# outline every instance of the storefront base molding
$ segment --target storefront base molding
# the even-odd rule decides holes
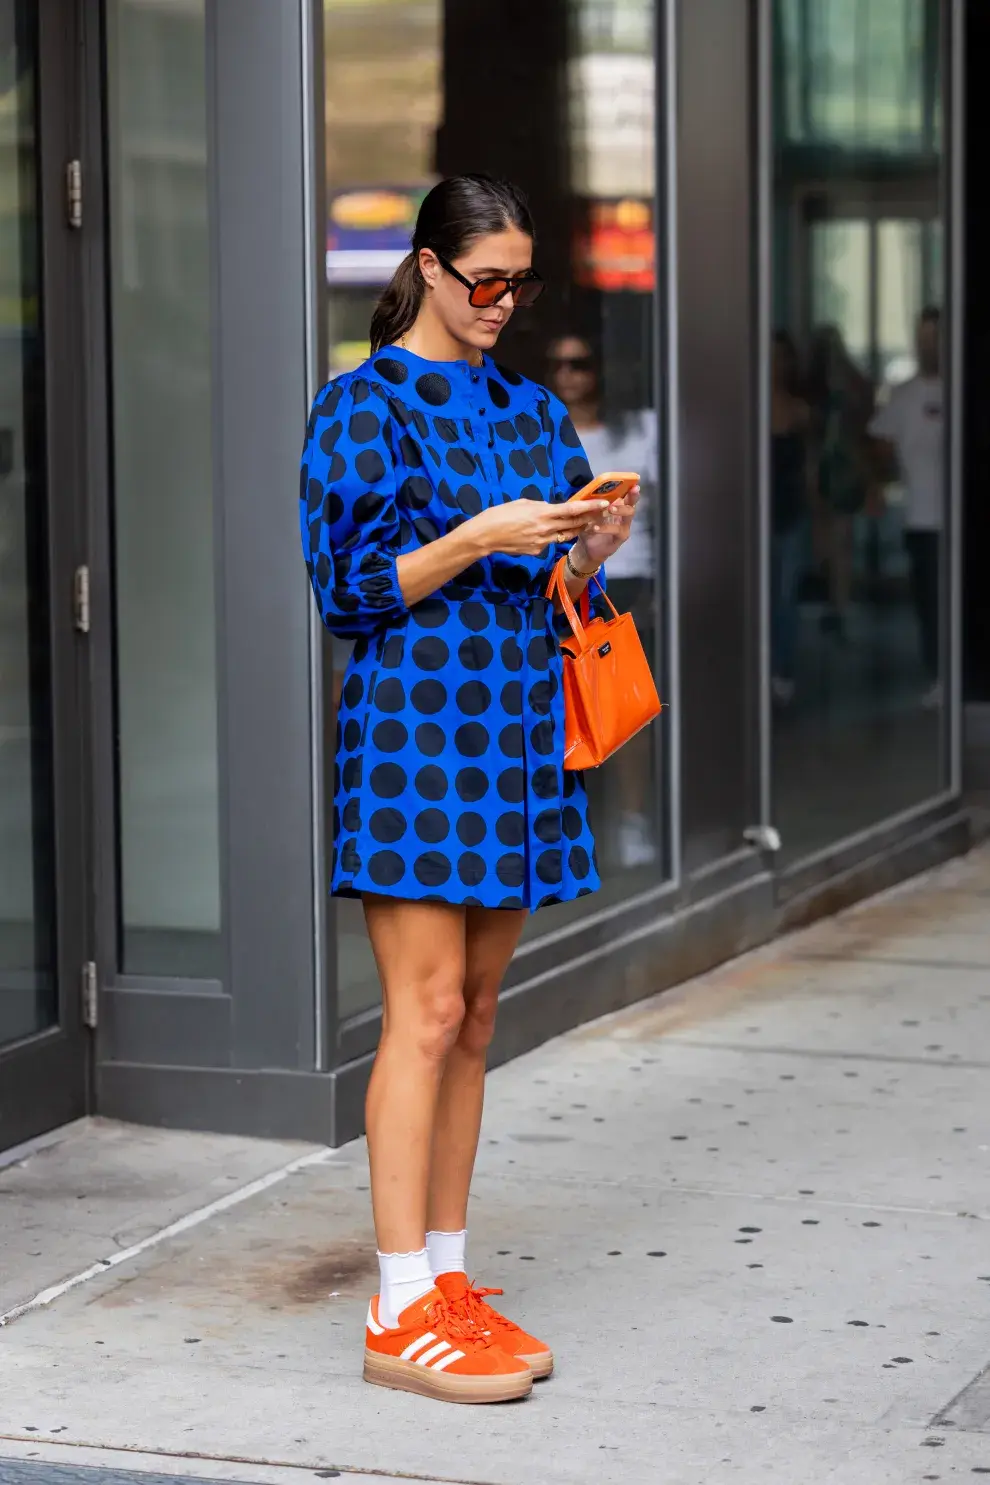
[[[854,842],[788,875],[774,877],[755,854],[747,851],[693,878],[677,896],[661,891],[617,914],[605,913],[552,942],[537,941],[518,957],[503,997],[489,1065],[495,1067],[570,1029],[682,983],[785,932],[831,914],[965,851],[970,844],[970,820],[957,801],[948,801],[925,816],[895,824],[866,842]],[[378,1017],[369,1014],[341,1044],[356,1054],[336,1069],[325,1073],[103,1063],[97,1073],[97,1111],[106,1116],[154,1125],[286,1139],[297,1138],[337,1146],[361,1135],[364,1125],[364,1099],[374,1055]]]

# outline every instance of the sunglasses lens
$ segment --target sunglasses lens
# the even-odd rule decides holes
[[[544,284],[542,280],[534,278],[522,281],[516,285],[513,297],[514,304],[521,307],[528,307],[534,304],[539,298],[544,288]]]
[[[491,278],[477,281],[473,286],[469,299],[472,306],[481,308],[494,306],[505,294],[509,286],[508,281],[503,278]]]

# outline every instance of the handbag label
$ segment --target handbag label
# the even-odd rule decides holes
[[[607,642],[598,649],[599,657],[606,657],[611,651],[612,647],[610,642]]]

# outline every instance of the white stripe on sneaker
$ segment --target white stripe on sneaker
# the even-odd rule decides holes
[[[429,1349],[416,1358],[416,1365],[427,1366],[435,1359],[450,1349],[449,1343],[445,1341],[440,1341]]]
[[[454,1350],[440,1360],[434,1363],[431,1369],[435,1371],[442,1371],[453,1363],[463,1358],[465,1353],[459,1350]]]
[[[417,1352],[436,1341],[436,1336],[432,1333],[426,1333],[405,1348],[401,1355],[400,1359],[405,1360],[410,1360],[415,1356]]]
[[[369,1304],[367,1318],[367,1328],[375,1335],[380,1335],[384,1333],[385,1327],[381,1326],[375,1319],[373,1314],[371,1302]]]

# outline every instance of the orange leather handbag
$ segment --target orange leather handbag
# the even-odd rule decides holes
[[[632,615],[618,613],[602,586],[596,583],[613,617],[591,619],[588,587],[581,596],[581,618],[565,585],[565,558],[556,564],[547,591],[548,599],[558,598],[573,633],[562,641],[564,698],[566,719],[564,770],[580,770],[598,766],[660,713],[662,706]]]

